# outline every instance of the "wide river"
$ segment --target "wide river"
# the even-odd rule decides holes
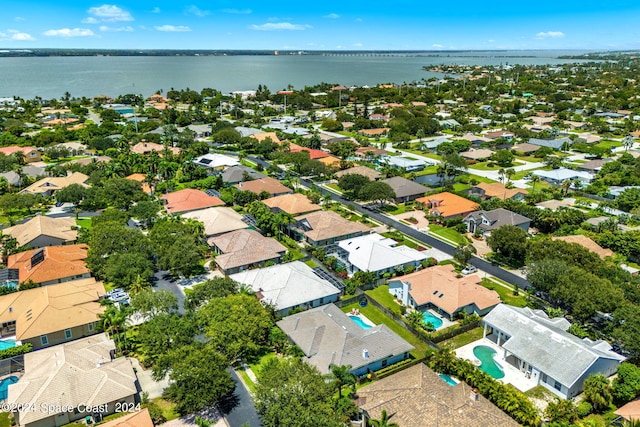
[[[557,56],[570,52],[552,51],[483,51],[479,52],[458,52],[433,54],[353,55],[177,56],[152,56],[22,57],[0,57],[0,97],[13,96],[29,99],[39,96],[46,99],[59,98],[68,92],[74,97],[104,95],[114,96],[127,93],[141,94],[146,97],[160,90],[192,88],[199,91],[207,86],[227,93],[234,91],[255,90],[259,84],[266,85],[273,92],[291,85],[297,90],[323,82],[348,86],[411,82],[438,76],[440,74],[423,71],[422,66],[442,64],[473,64],[482,65],[521,64],[526,65],[559,64],[577,61],[559,60]]]

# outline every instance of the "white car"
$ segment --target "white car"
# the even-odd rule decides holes
[[[470,265],[462,269],[461,273],[464,275],[468,275],[477,272],[477,268],[474,266]]]

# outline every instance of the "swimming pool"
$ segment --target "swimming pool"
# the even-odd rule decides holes
[[[365,323],[360,317],[351,315],[349,317],[357,324],[363,329],[370,329],[372,326]]]
[[[18,382],[19,378],[15,376],[11,376],[4,379],[0,380],[0,401],[3,401],[7,399],[8,395],[8,386],[17,382]]]
[[[442,319],[439,318],[427,311],[423,311],[425,312],[422,312],[423,321],[425,324],[430,323],[433,327],[435,329],[441,327],[443,323]]]
[[[458,383],[453,378],[448,375],[444,374],[439,374],[439,377],[445,381],[448,385],[453,386],[457,385]]]
[[[16,343],[16,340],[14,339],[3,339],[5,340],[0,340],[0,350],[4,350],[6,349],[15,347]]]
[[[497,354],[495,350],[490,347],[484,346],[476,346],[473,350],[474,355],[481,361],[480,369],[496,379],[500,379],[505,376],[504,372],[500,365],[494,360],[494,356]]]

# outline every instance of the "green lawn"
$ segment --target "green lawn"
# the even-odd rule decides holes
[[[251,393],[255,393],[255,385],[251,379],[249,377],[245,370],[239,369],[236,372],[238,373],[247,387],[250,391]]]
[[[435,174],[437,173],[438,167],[437,165],[432,165],[434,166],[428,166],[424,169],[419,172],[416,176],[428,175]]]
[[[489,278],[484,278],[481,283],[484,287],[495,290],[499,295],[501,300],[506,304],[518,307],[526,307],[527,301],[524,295],[525,291],[521,290],[519,291],[519,295],[515,296],[513,292],[513,286],[509,285],[510,286],[497,283]]]
[[[471,185],[460,183],[456,183],[453,185],[454,191],[458,192],[467,190],[471,188]]]
[[[310,260],[305,261],[305,265],[306,264],[311,268],[319,267],[318,266],[318,262],[317,264],[314,260],[308,259]]]
[[[156,398],[151,401],[155,403],[162,409],[162,412],[167,421],[175,419],[179,417],[179,414],[175,410],[175,404],[172,403],[162,398]]]
[[[365,307],[360,307],[357,302],[341,308],[341,310],[346,313],[355,308],[357,309],[372,322],[376,324],[384,324],[416,348],[411,353],[414,358],[422,358],[430,347],[392,319],[388,317],[381,311],[370,304]]]
[[[76,219],[76,224],[80,227],[89,230],[92,228],[92,219],[87,217],[83,217]]]
[[[511,166],[505,167],[500,166],[496,164],[493,168],[487,165],[493,162],[486,162],[482,162],[474,164],[469,166],[469,169],[483,170],[492,171],[497,171],[501,169],[507,169],[512,167],[524,165],[524,162],[514,161]]]
[[[456,349],[473,342],[478,340],[482,338],[483,334],[483,327],[478,327],[471,330],[439,343],[439,346],[454,349]]]
[[[400,308],[400,304],[396,302],[396,301],[393,295],[389,293],[389,285],[382,285],[370,290],[366,291],[365,293],[391,311],[401,316]]]
[[[408,239],[405,235],[401,233],[396,231],[397,232],[388,232],[382,233],[383,236],[389,238],[396,240],[400,244],[415,249],[417,249],[419,245],[415,242],[411,240]]]
[[[0,415],[0,427],[9,427],[11,426],[11,422],[9,418],[10,413],[6,412],[1,412]]]
[[[623,146],[622,142],[618,141],[606,140],[601,140],[601,141],[593,146],[598,147],[606,149]]]
[[[496,182],[496,181],[489,178],[478,175],[474,175],[470,173],[465,173],[467,174],[460,175],[458,179],[460,180],[464,179],[469,180],[473,179],[478,182],[480,183],[484,182],[485,183],[491,183]]]
[[[342,194],[342,190],[339,188],[337,184],[326,184],[326,187],[328,187],[336,192],[339,192],[337,193]]]
[[[467,238],[458,232],[454,229],[432,224],[429,225],[429,230],[433,233],[445,239],[458,244],[465,244],[468,242]]]
[[[261,357],[258,361],[252,364],[249,364],[249,366],[253,372],[257,377],[259,377],[263,365],[270,360],[276,358],[276,354],[273,352],[269,352],[262,356]]]

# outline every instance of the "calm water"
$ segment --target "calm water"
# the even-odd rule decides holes
[[[473,350],[474,355],[481,361],[480,369],[482,370],[496,379],[500,379],[505,376],[504,372],[500,365],[494,360],[495,355],[497,354],[495,350],[490,347],[484,346],[476,346]]]
[[[298,89],[324,82],[346,85],[375,85],[383,83],[399,83],[431,78],[439,75],[421,70],[424,65],[445,64],[470,64],[489,65],[512,64],[558,64],[575,61],[559,60],[557,56],[568,53],[580,53],[565,51],[505,51],[499,52],[468,52],[444,53],[433,56],[406,54],[379,56],[351,55],[253,56],[198,56],[154,57],[0,57],[0,96],[17,96],[28,99],[40,96],[46,99],[62,97],[67,90],[74,97],[104,95],[115,96],[126,93],[136,93],[149,96],[158,90],[181,89],[190,88],[198,91],[206,87],[214,88],[226,93],[238,90],[255,90],[259,84],[267,85],[271,91],[283,90],[289,84]]]

